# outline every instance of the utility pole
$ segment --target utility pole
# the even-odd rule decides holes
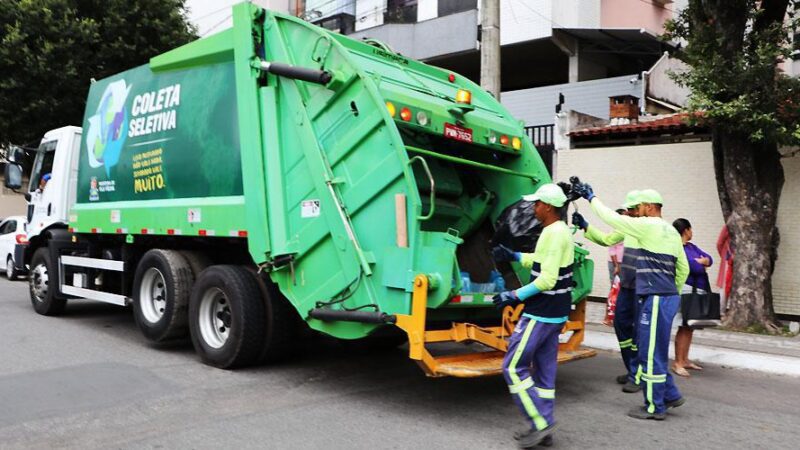
[[[500,45],[500,0],[482,0],[481,7],[481,38],[480,49],[481,55],[480,78],[480,83],[481,87],[492,94],[499,101],[501,89],[501,71],[500,64],[501,60]]]

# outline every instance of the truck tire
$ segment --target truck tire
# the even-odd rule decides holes
[[[8,281],[15,281],[18,275],[18,272],[14,266],[14,262],[12,256],[8,255],[6,262],[6,270],[5,270]]]
[[[265,305],[257,281],[247,269],[241,266],[225,265],[214,265],[203,271],[193,288],[189,308],[190,333],[195,351],[204,363],[220,368],[229,369],[256,364],[263,350],[265,329]]]
[[[255,273],[252,273],[259,285],[265,305],[265,317],[266,323],[262,350],[258,360],[259,363],[270,363],[278,361],[286,357],[291,351],[297,341],[300,328],[300,319],[295,309],[280,291],[277,285],[268,278]]]
[[[163,342],[168,340],[186,337],[188,333],[187,316],[189,298],[194,277],[190,264],[180,252],[171,250],[152,249],[143,256],[137,267],[133,288],[133,306],[136,323],[145,337],[154,342]]]
[[[199,251],[187,251],[185,250],[180,252],[188,262],[191,269],[193,273],[195,281],[199,277],[200,273],[208,267],[213,265],[213,261],[206,254]]]
[[[57,267],[53,264],[48,247],[42,247],[36,250],[31,260],[29,282],[29,288],[32,305],[35,311],[41,315],[50,316],[60,315],[64,311],[66,303],[66,299],[57,297],[56,293],[58,276],[57,275]]]

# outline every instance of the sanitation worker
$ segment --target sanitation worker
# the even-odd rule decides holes
[[[636,378],[638,363],[637,357],[638,349],[636,335],[638,308],[639,301],[635,291],[636,283],[636,261],[640,253],[640,247],[636,238],[631,235],[615,230],[609,233],[604,233],[597,228],[590,225],[580,213],[576,212],[572,214],[572,223],[583,230],[588,240],[602,246],[611,246],[623,241],[624,248],[622,262],[620,266],[620,289],[617,299],[615,314],[613,323],[621,354],[627,373],[616,378],[617,383],[624,385],[622,391],[628,393],[634,393],[640,391],[641,387]],[[638,218],[639,192],[635,190],[628,193],[622,206],[626,211],[625,215]]]
[[[640,253],[636,263],[636,293],[641,299],[641,308],[638,320],[638,356],[637,381],[643,382],[644,406],[634,408],[627,413],[631,418],[665,420],[667,409],[680,406],[685,402],[668,370],[668,358],[671,324],[680,306],[680,289],[687,279],[689,268],[680,237],[675,229],[661,217],[663,199],[657,191],[650,189],[640,191],[638,210],[640,217],[635,218],[619,215],[604,205],[595,195],[590,185],[583,183],[573,189],[590,202],[592,209],[598,217],[616,230],[636,238],[640,246]]]
[[[531,282],[517,290],[502,292],[493,298],[494,304],[500,308],[524,303],[524,310],[509,340],[507,352],[503,362],[504,377],[514,400],[530,424],[530,428],[513,436],[519,441],[520,448],[531,448],[539,444],[551,446],[556,423],[554,419],[555,385],[558,349],[558,337],[571,309],[572,276],[574,257],[574,245],[571,232],[566,223],[560,219],[567,199],[562,189],[554,184],[544,184],[532,195],[522,197],[527,201],[534,202],[534,214],[544,227],[532,254],[520,254],[501,246],[492,250],[496,260],[519,261],[526,267],[531,267]]]

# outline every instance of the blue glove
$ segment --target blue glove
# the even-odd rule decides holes
[[[585,231],[588,228],[589,224],[581,214],[577,212],[574,212],[572,216],[572,224],[577,226],[581,229]]]
[[[516,252],[501,244],[492,249],[492,254],[495,261],[520,261],[522,255],[518,252]]]
[[[587,183],[579,183],[573,187],[573,191],[585,199],[590,201],[596,196],[593,192],[592,187]]]
[[[495,307],[502,310],[505,306],[509,306],[513,307],[522,302],[517,296],[516,291],[505,291],[498,294],[493,297],[492,300]]]

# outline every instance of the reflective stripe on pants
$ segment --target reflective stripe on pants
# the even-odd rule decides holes
[[[634,289],[622,287],[619,291],[616,304],[615,316],[613,321],[615,332],[619,342],[622,359],[628,373],[629,380],[634,381],[638,365],[638,360],[637,355],[638,349],[636,337],[637,325],[637,314],[639,302]]]
[[[554,423],[553,416],[559,333],[563,327],[563,323],[554,324],[541,322],[522,316],[509,340],[508,350],[503,362],[503,375],[514,400],[532,427],[541,430]]]
[[[666,296],[652,295],[644,298],[639,316],[638,341],[639,349],[638,356],[639,364],[636,376],[638,382],[644,382],[643,390],[645,405],[649,413],[662,413],[666,411],[665,402],[677,400],[681,395],[668,369],[671,324],[680,305],[680,295]]]

